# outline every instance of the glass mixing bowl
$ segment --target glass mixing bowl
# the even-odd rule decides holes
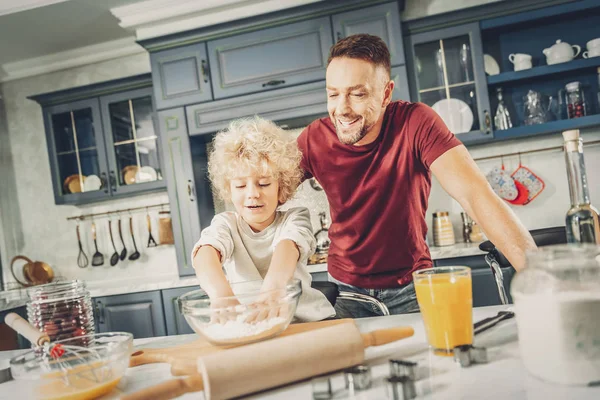
[[[14,379],[22,382],[22,386],[27,388],[30,392],[27,398],[50,400],[67,399],[71,400],[90,399],[99,397],[111,391],[119,382],[128,368],[130,356],[132,352],[133,335],[125,332],[113,332],[87,335],[53,342],[29,351],[10,360],[11,373]]]
[[[284,331],[293,319],[302,290],[301,281],[297,279],[291,279],[285,287],[263,292],[259,292],[263,281],[253,281],[231,284],[234,296],[211,299],[203,289],[197,290],[181,295],[177,300],[180,311],[193,330],[213,344],[220,346],[232,346],[250,343],[274,337]]]

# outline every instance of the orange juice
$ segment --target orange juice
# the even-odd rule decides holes
[[[418,271],[413,274],[416,294],[423,319],[429,344],[437,355],[452,355],[454,347],[461,345],[470,345],[473,341],[472,302],[472,285],[469,267],[441,267]]]

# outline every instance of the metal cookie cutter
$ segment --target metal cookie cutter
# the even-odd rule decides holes
[[[416,390],[414,381],[407,376],[391,376],[385,379],[386,381],[388,398],[392,400],[408,400],[416,398]]]
[[[405,376],[412,380],[416,380],[416,373],[417,363],[412,361],[396,359],[389,359],[390,373],[390,377],[401,377]]]
[[[320,376],[312,379],[312,386],[313,400],[327,400],[332,398],[333,394],[331,382],[330,377],[326,376]]]
[[[359,365],[354,367],[344,370],[344,375],[346,387],[351,395],[356,391],[365,390],[371,387],[372,380],[371,373],[371,368],[367,366],[363,365]]]
[[[487,350],[482,347],[474,347],[470,345],[462,345],[454,348],[454,361],[459,364],[463,367],[467,367],[475,363],[488,363]]]

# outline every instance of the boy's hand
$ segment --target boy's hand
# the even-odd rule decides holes
[[[257,301],[248,305],[248,309],[251,310],[250,314],[245,318],[245,322],[250,323],[257,323],[261,321],[279,317],[286,319],[289,314],[289,304],[283,301],[285,294],[285,289],[276,290],[267,290],[258,297]]]
[[[210,318],[211,316],[211,323],[225,324],[228,321],[232,320],[236,320],[237,310],[236,312],[236,307],[240,305],[239,301],[234,297],[229,297],[225,298],[217,298],[211,301],[210,307],[211,311]]]

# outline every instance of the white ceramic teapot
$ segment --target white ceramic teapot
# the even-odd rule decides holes
[[[579,55],[581,48],[579,45],[571,45],[565,42],[562,42],[559,38],[555,44],[550,47],[543,50],[543,53],[546,57],[547,64],[549,65],[566,62],[570,61]]]

